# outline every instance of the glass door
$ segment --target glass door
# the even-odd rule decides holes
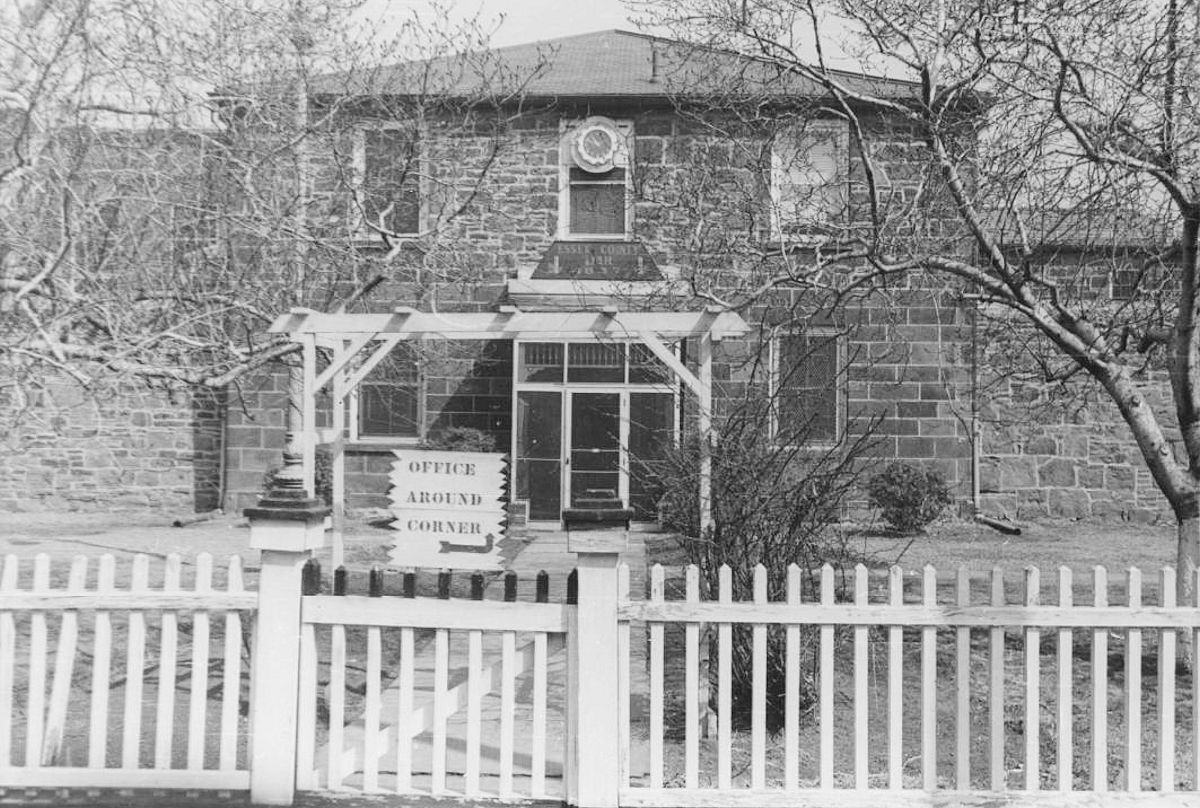
[[[642,520],[653,520],[657,518],[658,503],[663,494],[662,477],[664,463],[674,442],[675,428],[675,396],[669,393],[630,392],[629,397],[629,422],[628,443],[629,465],[629,506],[635,510],[635,518]]]
[[[529,519],[534,520],[559,520],[561,511],[562,467],[562,394],[557,391],[520,391],[517,396],[516,453],[516,499],[529,501]]]
[[[571,406],[569,455],[567,461],[569,486],[568,499],[572,507],[577,507],[582,499],[621,499],[621,393],[598,393],[574,391],[570,393]]]

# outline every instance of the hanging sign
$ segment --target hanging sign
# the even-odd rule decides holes
[[[506,513],[504,507],[505,455],[490,453],[409,449],[397,451],[390,478],[392,485],[390,493],[396,536],[388,554],[394,566],[469,569],[501,569],[500,544],[504,537]]]

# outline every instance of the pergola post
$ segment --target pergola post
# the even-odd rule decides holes
[[[309,496],[315,497],[315,457],[317,437],[316,426],[316,411],[317,343],[316,334],[302,334],[303,355],[302,360],[301,429],[298,436],[301,442],[302,451],[303,485]]]
[[[698,403],[699,471],[699,522],[702,535],[712,526],[712,496],[711,491],[712,461],[711,457],[712,445],[712,360],[713,342],[711,333],[704,333],[699,340],[698,370],[699,388]]]

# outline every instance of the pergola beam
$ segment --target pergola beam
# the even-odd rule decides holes
[[[583,340],[604,339],[636,341],[646,332],[656,334],[660,339],[673,340],[711,335],[715,340],[747,334],[750,328],[738,314],[725,311],[677,312],[502,312],[447,314],[405,311],[388,314],[329,314],[304,310],[296,310],[275,320],[270,329],[271,333],[288,333],[297,338],[305,334],[317,334],[324,340],[352,340],[363,334],[371,334],[378,338],[399,334],[405,339],[489,340],[526,339]]]

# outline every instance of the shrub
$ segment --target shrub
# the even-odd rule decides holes
[[[920,531],[940,516],[952,501],[948,486],[940,473],[934,470],[917,468],[904,463],[896,462],[891,464],[883,471],[871,477],[867,486],[870,504],[880,509],[882,516],[892,528],[901,533],[912,533]]]
[[[468,427],[448,427],[430,433],[422,444],[422,448],[452,451],[475,452],[494,452],[496,448],[496,440],[494,435],[479,429]]]
[[[815,449],[804,425],[795,426],[787,436],[771,428],[769,401],[744,400],[720,426],[718,440],[712,451],[712,526],[702,534],[698,523],[698,447],[695,441],[671,453],[663,468],[664,495],[659,507],[664,527],[680,532],[687,561],[698,566],[705,599],[718,598],[720,569],[724,564],[730,567],[734,600],[751,600],[755,567],[761,563],[767,571],[768,599],[785,600],[788,566],[794,563],[810,578],[825,562],[840,566],[860,560],[849,548],[847,534],[830,529],[840,518],[849,497],[859,490],[863,455],[872,444],[874,423],[864,423],[861,430],[833,445]],[[753,643],[750,627],[738,626],[733,629],[731,668],[734,723],[748,723],[751,708]],[[782,727],[786,696],[785,631],[774,626],[767,636],[767,724],[772,731]],[[812,642],[804,641],[799,709],[810,703],[815,693]],[[716,671],[717,645],[710,637],[711,670]]]

